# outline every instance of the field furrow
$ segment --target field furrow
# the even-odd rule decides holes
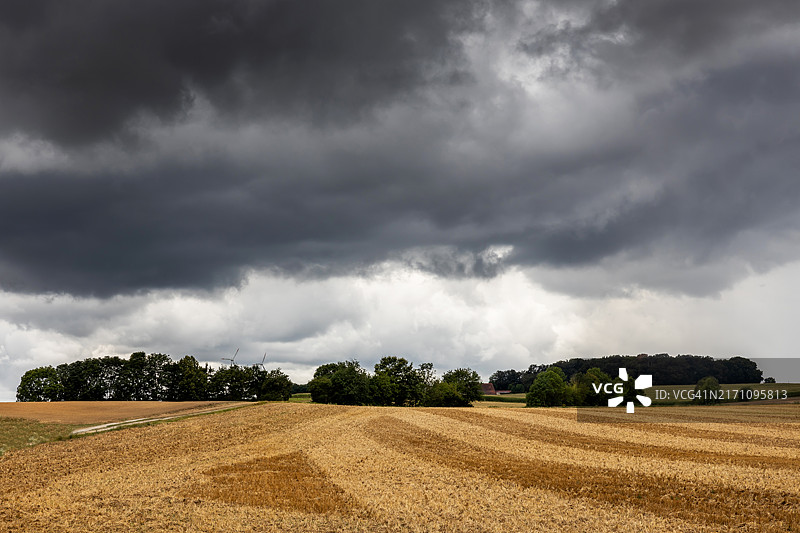
[[[386,416],[372,421],[370,436],[384,445],[425,460],[457,469],[473,471],[492,478],[506,480],[524,487],[536,487],[577,497],[587,497],[611,504],[632,506],[664,516],[675,516],[712,525],[735,527],[758,525],[765,531],[772,530],[779,531],[800,525],[800,496],[768,491],[736,490],[711,484],[693,483],[664,475],[649,474],[578,465],[571,465],[566,470],[551,462],[513,455],[486,447],[467,443],[435,433],[396,418]]]
[[[764,468],[781,468],[800,471],[800,457],[796,451],[789,457],[762,455],[733,454],[707,451],[697,451],[648,443],[644,447],[642,442],[631,442],[610,437],[602,437],[594,435],[587,435],[541,425],[535,425],[471,411],[439,409],[431,412],[439,416],[443,416],[502,433],[519,437],[528,440],[604,453],[621,454],[627,456],[657,458],[715,464],[749,466]]]
[[[271,403],[12,450],[0,458],[0,531],[22,533],[58,530],[69,533],[103,531],[266,532],[289,531],[328,532],[423,532],[596,531],[784,531],[800,529],[799,446],[787,446],[800,437],[792,423],[760,424],[761,433],[750,439],[737,411],[721,409],[715,418],[731,417],[728,422],[667,424],[633,423],[615,415],[607,422],[576,422],[574,409],[442,409],[383,407],[352,407],[291,403]],[[771,416],[794,420],[800,406],[781,406]],[[774,446],[767,437],[771,430],[782,443]],[[687,409],[701,420],[709,417],[706,412]]]
[[[667,435],[682,438],[700,438],[711,441],[761,445],[773,447],[782,447],[794,450],[800,448],[800,423],[783,421],[761,426],[750,422],[743,421],[739,412],[734,413],[725,421],[719,421],[712,424],[704,423],[702,418],[694,418],[687,416],[678,421],[670,414],[665,415],[643,416],[640,421],[626,421],[624,411],[620,409],[624,413],[602,414],[605,410],[599,409],[581,415],[580,423],[588,425],[596,424],[605,429],[643,430],[650,434]],[[536,415],[569,422],[578,422],[578,415],[575,409],[537,409]],[[685,408],[658,408],[662,410],[687,409]],[[771,417],[778,420],[777,414]]]

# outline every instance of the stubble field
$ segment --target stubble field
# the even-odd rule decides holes
[[[46,444],[6,453],[0,460],[0,531],[495,531],[797,531],[800,527],[800,405],[651,408],[637,412],[637,419],[650,418],[650,423],[633,423],[623,410],[597,410],[592,423],[577,420],[574,409],[432,409],[349,407],[288,403],[269,403],[226,412]]]

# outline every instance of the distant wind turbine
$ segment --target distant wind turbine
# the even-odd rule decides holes
[[[231,358],[222,358],[222,360],[226,360],[231,362],[232,365],[235,365],[235,358],[239,351],[239,348],[237,348],[235,353],[233,357]]]

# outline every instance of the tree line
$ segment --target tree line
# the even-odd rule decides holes
[[[670,356],[666,354],[648,355],[642,354],[637,356],[614,355],[597,358],[575,358],[559,361],[550,365],[530,365],[527,370],[499,370],[492,374],[489,380],[497,390],[509,390],[513,393],[527,393],[538,374],[552,368],[559,368],[563,372],[565,381],[570,382],[576,376],[585,374],[592,369],[596,369],[607,375],[616,376],[619,368],[626,368],[631,375],[652,374],[654,384],[663,385],[693,385],[704,377],[713,376],[722,384],[749,383],[760,383],[762,379],[762,372],[752,360],[738,356],[727,359],[715,359],[707,356],[685,355]]]
[[[613,378],[595,366],[584,373],[576,373],[569,379],[559,366],[552,366],[545,371],[538,373],[526,395],[526,407],[578,406],[605,406],[609,397],[620,395],[616,392],[610,393],[605,385],[610,383],[614,385],[622,384],[621,394],[626,401],[632,401],[640,392],[634,389],[634,380],[622,381],[618,376]],[[707,405],[718,403],[723,399],[721,385],[714,376],[707,376],[697,380],[692,395],[692,403]],[[753,393],[751,388],[745,386],[738,390],[734,396],[735,401],[744,402],[749,400]]]
[[[447,407],[470,406],[472,402],[482,398],[479,374],[470,368],[458,368],[444,373],[441,379],[436,378],[432,363],[424,363],[415,368],[413,364],[402,357],[385,356],[374,367],[374,373],[370,374],[355,360],[325,364],[317,368],[312,379],[307,385],[313,402],[352,405],[399,406],[436,406]]]
[[[192,356],[186,356],[175,362],[170,356],[158,353],[147,355],[143,352],[135,352],[127,360],[114,356],[86,359],[60,365],[40,367],[27,371],[22,377],[17,390],[17,401],[67,401],[114,400],[125,401],[148,400],[178,401],[217,400],[288,400],[292,392],[292,381],[279,369],[268,371],[256,365],[248,366],[231,365],[216,369],[201,364]]]
[[[216,369],[201,364],[191,355],[174,362],[168,355],[135,352],[127,360],[114,356],[86,359],[60,365],[40,367],[27,371],[22,377],[17,392],[17,401],[161,400],[166,401],[206,400],[288,400],[294,390],[308,390],[313,402],[349,405],[414,406],[467,406],[482,397],[479,374],[467,367],[445,372],[439,380],[431,363],[424,363],[416,367],[404,358],[391,356],[384,357],[374,367],[374,373],[370,374],[355,360],[324,364],[317,368],[311,381],[305,386],[294,385],[280,369],[267,371],[257,365],[247,366],[232,365]]]

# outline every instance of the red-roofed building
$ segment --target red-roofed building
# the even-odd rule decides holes
[[[492,383],[481,383],[481,387],[483,395],[495,395],[497,394]]]

